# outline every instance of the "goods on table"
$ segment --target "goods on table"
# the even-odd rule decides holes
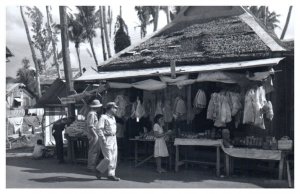
[[[244,138],[242,138],[238,137],[234,138],[232,142],[235,147],[243,147],[256,148],[260,148],[268,150],[275,150],[279,147],[276,145],[278,145],[277,141],[275,137],[268,137],[270,136],[263,138],[261,137],[247,136]]]
[[[70,136],[75,136],[86,135],[86,122],[83,120],[75,120],[72,124],[65,129],[65,133],[69,135]]]
[[[285,136],[283,137],[279,140],[278,141],[278,149],[283,150],[288,150],[292,149],[293,141],[294,140],[290,140],[289,137]]]

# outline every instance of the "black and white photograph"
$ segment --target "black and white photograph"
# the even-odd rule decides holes
[[[294,121],[294,74],[294,50],[296,7],[289,1],[278,4],[240,4],[224,5],[178,4],[170,2],[145,6],[135,1],[109,3],[98,1],[68,5],[67,1],[53,5],[51,1],[35,4],[31,1],[27,5],[22,3],[5,5],[5,24],[1,24],[6,34],[2,47],[6,47],[6,90],[5,99],[6,109],[2,114],[3,143],[5,136],[4,189],[92,189],[206,189],[227,188],[231,189],[274,188],[295,189],[294,152],[295,148]]]

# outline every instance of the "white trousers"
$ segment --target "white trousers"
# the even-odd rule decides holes
[[[115,172],[117,164],[117,153],[118,155],[117,141],[116,136],[108,136],[107,135],[105,143],[100,137],[99,140],[99,141],[103,156],[104,156],[104,159],[100,162],[96,168],[99,172],[104,173],[107,169],[108,171],[108,176],[115,176]]]
[[[98,138],[94,137],[92,134],[91,130],[94,130],[90,128],[88,132],[88,138],[89,144],[88,157],[87,168],[91,170],[95,170],[98,160],[100,153],[100,147]]]

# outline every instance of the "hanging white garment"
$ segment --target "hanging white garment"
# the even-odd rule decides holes
[[[135,117],[138,119],[142,118],[145,114],[145,110],[142,104],[141,103],[141,102],[138,98],[137,103],[137,104],[135,112]]]
[[[194,107],[199,108],[205,108],[206,106],[206,102],[207,104],[206,100],[206,96],[204,91],[200,89],[199,89],[194,99]]]
[[[162,108],[163,108],[161,100],[158,100],[155,111],[155,116],[159,114],[163,115],[163,111]]]
[[[116,114],[117,117],[121,118],[125,116],[126,112],[126,107],[128,104],[124,96],[123,95],[119,95],[115,98],[114,102],[117,104],[118,108]]]

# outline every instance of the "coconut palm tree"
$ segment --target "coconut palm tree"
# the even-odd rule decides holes
[[[57,57],[56,44],[56,42],[57,38],[55,33],[54,35],[52,30],[53,22],[52,16],[49,9],[49,6],[46,6],[47,20],[47,25],[48,33],[50,37],[53,49],[52,48],[53,54],[54,63],[55,65],[57,70],[58,78],[61,78],[59,65]]]
[[[76,16],[82,25],[85,32],[83,37],[89,41],[92,52],[96,65],[97,66],[98,66],[98,62],[95,51],[93,42],[93,38],[97,37],[96,36],[96,30],[95,32],[96,27],[97,19],[95,12],[95,6],[77,6],[77,8],[79,12]]]
[[[30,34],[27,22],[23,12],[23,8],[24,7],[20,6],[20,11],[24,25],[28,41],[32,55],[32,57],[35,67],[36,71],[35,74],[37,89],[37,95],[39,99],[41,96],[40,80],[39,75],[39,68],[36,55],[33,44]]]
[[[141,33],[140,31],[141,38],[145,37],[147,33],[147,26],[155,21],[152,19],[151,21],[150,19],[155,17],[155,10],[154,6],[135,6],[135,10],[137,11],[137,15],[140,21],[140,26],[139,26],[141,29]]]
[[[261,20],[268,30],[274,32],[275,28],[280,28],[278,24],[279,22],[278,18],[280,15],[273,11],[274,12],[270,12],[268,6],[250,6],[249,9],[252,13],[255,16],[260,20]]]
[[[83,27],[76,17],[75,19],[73,15],[69,15],[69,24],[68,22],[69,29],[68,33],[70,42],[71,41],[74,42],[77,55],[78,62],[81,76],[82,74],[82,69],[80,55],[80,44],[84,42],[85,42],[84,35],[85,32]]]
[[[96,15],[99,15],[99,23],[100,33],[102,48],[103,56],[103,60],[105,61],[107,60],[106,51],[104,37],[104,28],[103,19],[102,8],[103,7],[99,6],[99,10],[97,11]]]
[[[284,37],[286,33],[289,23],[291,15],[292,10],[292,6],[290,6],[289,9],[285,24],[281,35],[280,38],[281,40],[285,38]]]
[[[106,7],[104,6],[102,6],[103,21],[104,27],[104,35],[106,43],[108,55],[108,58],[111,58],[111,53],[109,39],[107,25],[108,23],[106,19]]]

